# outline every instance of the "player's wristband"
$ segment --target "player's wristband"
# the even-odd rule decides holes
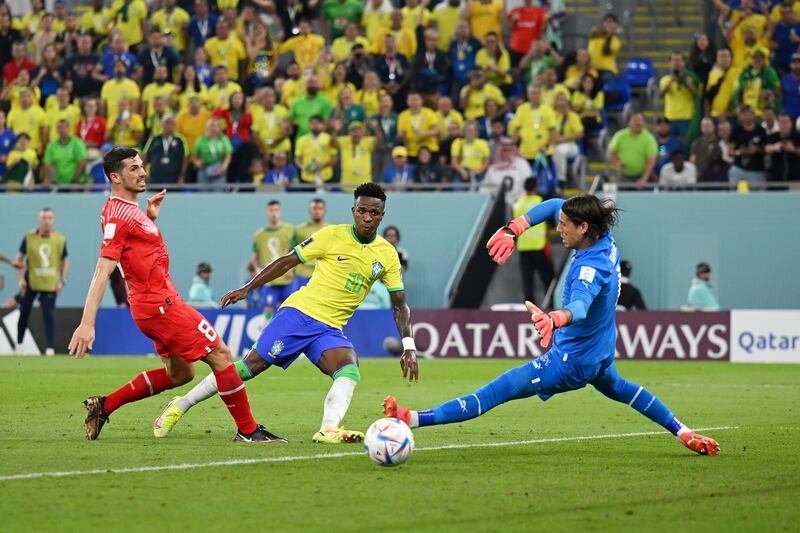
[[[402,339],[402,343],[404,351],[413,350],[411,351],[416,351],[414,340],[412,337],[405,337],[403,338]]]

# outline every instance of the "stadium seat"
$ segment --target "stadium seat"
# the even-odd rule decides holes
[[[631,88],[627,81],[619,79],[615,79],[604,86],[604,91],[606,95],[606,104],[604,108],[608,115],[612,115],[616,118],[617,126],[620,128],[625,127],[632,110],[632,99]]]
[[[629,84],[632,89],[644,89],[648,102],[654,101],[657,86],[656,73],[652,59],[644,57],[634,57],[629,59],[625,68],[623,75],[623,79]]]

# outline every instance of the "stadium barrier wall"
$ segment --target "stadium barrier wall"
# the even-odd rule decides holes
[[[679,312],[618,312],[616,358],[623,360],[727,361],[739,363],[800,363],[800,310],[736,310],[707,313]],[[479,310],[429,310],[413,310],[414,332],[419,355],[426,358],[530,359],[543,353],[528,313]],[[128,309],[101,309],[98,315],[94,353],[104,355],[145,355],[153,353],[153,345],[136,327]],[[390,357],[383,346],[385,338],[398,336],[391,311],[357,311],[343,330],[361,357]],[[202,313],[216,329],[235,354],[245,354],[256,340],[265,322],[259,310],[231,309],[200,309]],[[81,309],[57,309],[56,351],[64,354],[72,332],[81,319]],[[0,311],[0,355],[12,354],[16,330],[18,311]],[[44,331],[39,312],[33,314],[24,343],[27,353],[42,353],[44,346]]]
[[[208,261],[213,269],[212,287],[217,297],[245,282],[246,266],[251,257],[253,233],[266,224],[265,209],[267,202],[274,199],[282,203],[284,221],[297,225],[308,221],[308,205],[311,198],[322,197],[328,204],[328,220],[332,223],[352,223],[353,195],[344,193],[256,193],[238,194],[169,192],[157,223],[170,250],[170,272],[179,292],[186,298],[198,262]],[[479,226],[475,221],[490,199],[487,193],[469,192],[389,193],[382,229],[393,224],[401,230],[401,246],[409,252],[410,264],[405,280],[407,300],[415,308],[444,308],[447,304],[446,288],[452,272],[459,268],[463,250],[469,247]],[[58,305],[64,307],[82,307],[97,260],[101,239],[99,216],[107,197],[102,194],[0,194],[0,253],[14,257],[26,232],[36,227],[38,211],[44,207],[53,207],[56,217],[56,230],[65,235],[71,263],[69,281],[59,297]],[[0,272],[5,278],[5,289],[0,289],[0,301],[6,300],[16,292],[16,279],[12,269],[0,264]],[[110,291],[106,291],[104,306],[114,306]]]

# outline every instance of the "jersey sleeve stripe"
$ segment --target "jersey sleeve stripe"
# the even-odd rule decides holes
[[[404,291],[404,287],[400,286],[402,287],[396,288],[387,288],[388,292],[395,292]]]
[[[301,263],[305,264],[307,262],[305,258],[303,256],[299,249],[299,246],[295,246],[293,249],[297,255],[301,262]]]

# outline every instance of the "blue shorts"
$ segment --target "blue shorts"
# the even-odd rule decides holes
[[[529,363],[531,374],[531,382],[534,391],[542,400],[546,400],[556,394],[582,388],[589,384],[605,389],[612,385],[616,380],[620,379],[615,367],[613,355],[595,364],[582,365],[570,360],[568,356],[556,348],[552,348],[547,352]]]
[[[295,292],[301,288],[308,284],[311,278],[309,277],[305,277],[295,276],[295,277],[291,285],[292,289],[292,292]]]
[[[282,307],[275,314],[271,320],[262,331],[254,347],[260,357],[272,365],[288,368],[300,354],[303,353],[316,366],[326,350],[343,347],[353,349],[352,345],[341,330],[330,326],[312,318],[292,307]]]
[[[278,309],[282,304],[293,292],[293,284],[287,284],[289,285],[271,286],[266,286],[262,287],[262,296],[261,301],[264,308],[269,307],[273,309]]]

